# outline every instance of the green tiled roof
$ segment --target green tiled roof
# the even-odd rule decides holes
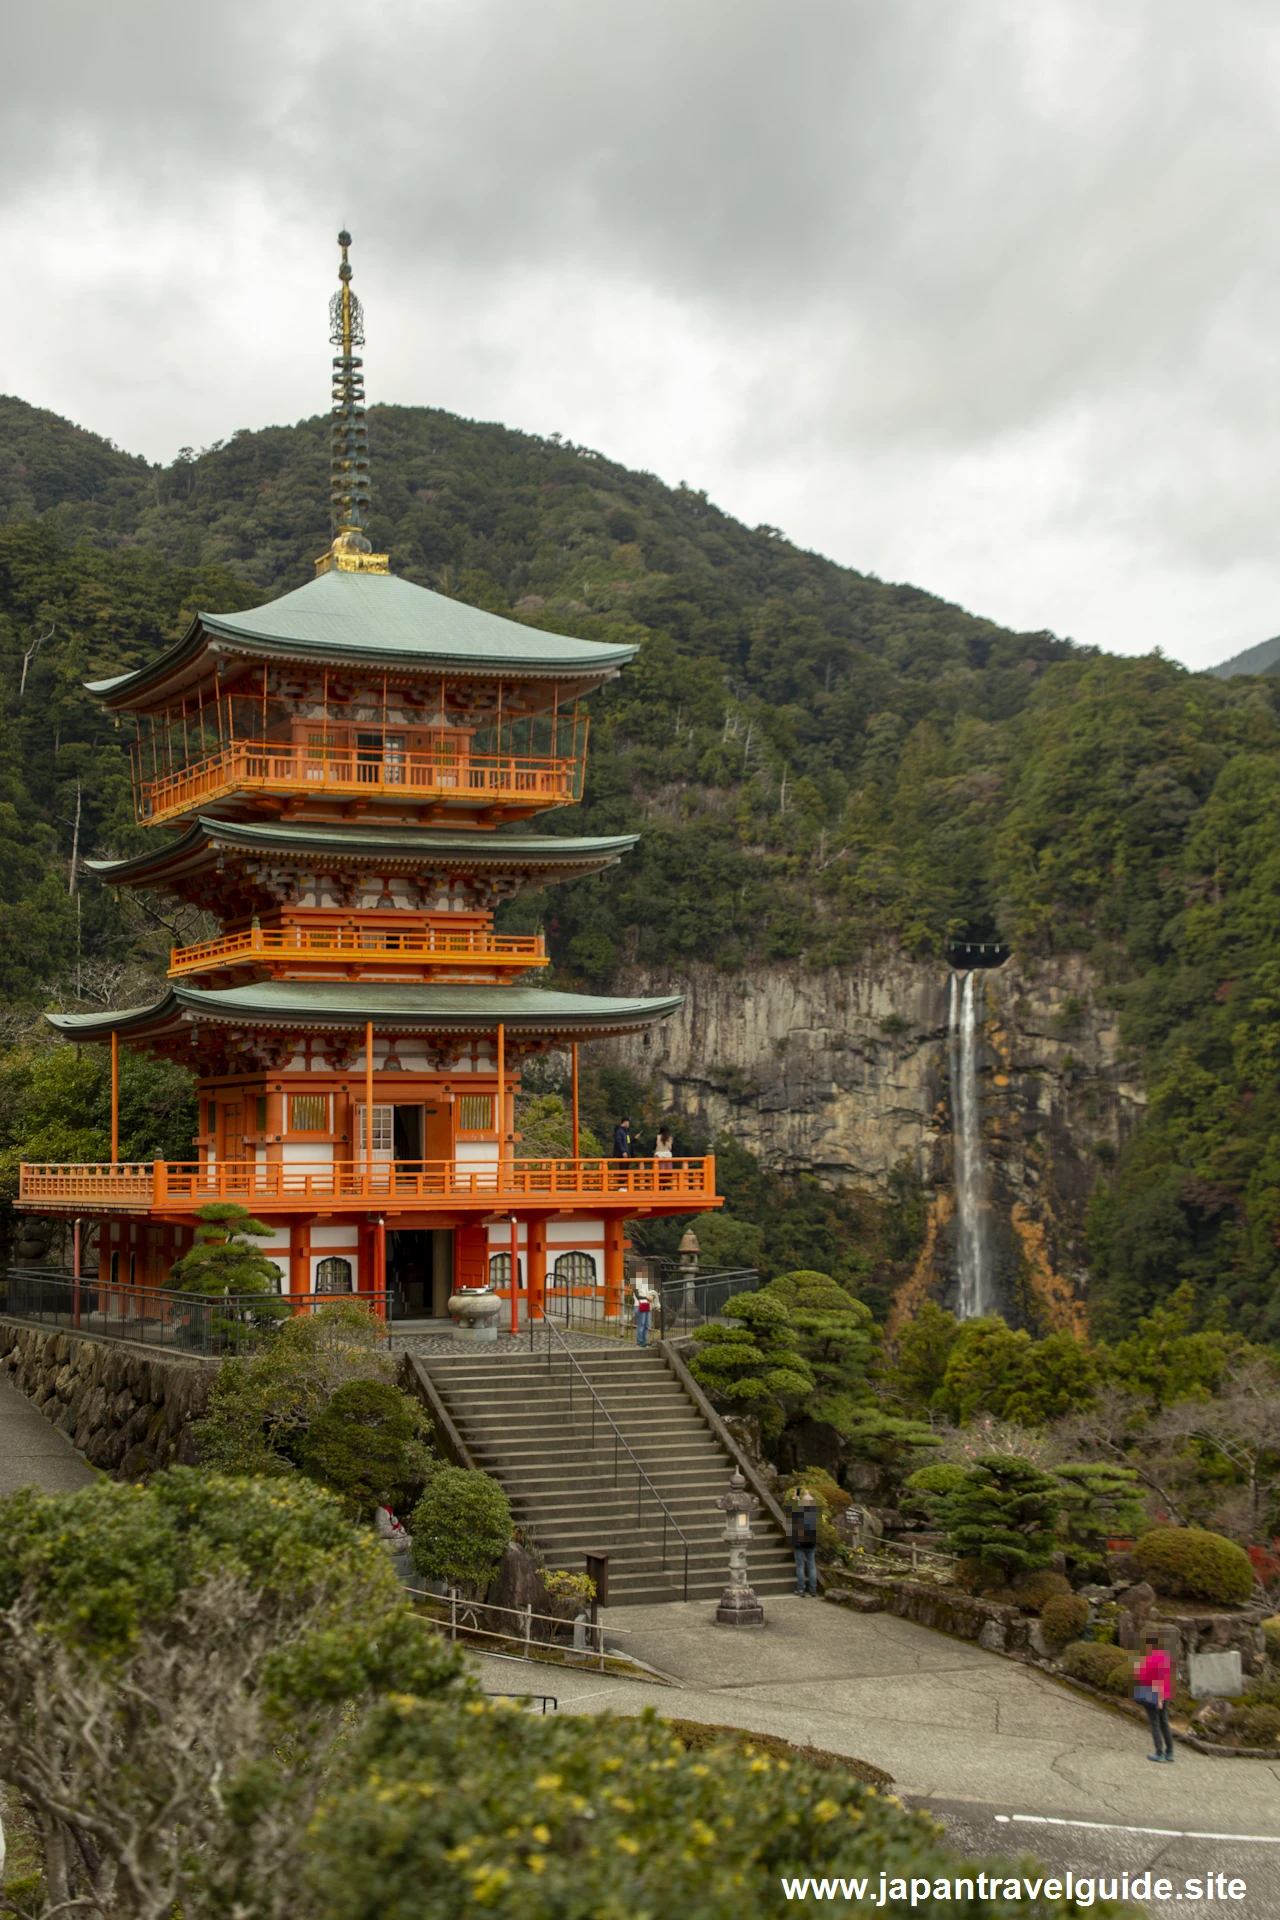
[[[236,849],[250,854],[319,857],[383,858],[398,863],[411,862],[427,869],[458,862],[491,871],[531,867],[599,869],[632,849],[640,836],[576,837],[461,829],[424,829],[355,824],[240,823],[201,817],[183,832],[162,837],[144,852],[119,860],[85,862],[110,884],[143,884],[152,876],[199,855],[205,848]]]
[[[403,667],[408,662],[433,670],[440,667],[574,678],[610,675],[636,656],[636,645],[611,645],[548,633],[436,593],[395,576],[333,570],[263,606],[233,615],[201,613],[184,638],[145,666],[130,673],[87,684],[90,691],[114,705],[123,696],[158,685],[202,651],[205,635],[252,655]]]
[[[651,1000],[580,995],[525,987],[422,986],[333,982],[263,982],[215,990],[175,984],[155,1006],[88,1015],[48,1015],[51,1026],[75,1040],[108,1039],[113,1032],[138,1038],[204,1020],[253,1028],[352,1031],[372,1020],[377,1031],[491,1033],[500,1022],[515,1034],[606,1035],[638,1030],[674,1013],[683,1002],[683,995]]]

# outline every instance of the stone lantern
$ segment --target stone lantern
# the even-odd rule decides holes
[[[751,1522],[759,1507],[759,1501],[745,1490],[745,1480],[741,1473],[735,1472],[731,1478],[729,1491],[715,1503],[725,1514],[724,1538],[729,1546],[729,1581],[718,1605],[715,1617],[717,1623],[739,1627],[762,1627],[765,1623],[764,1609],[747,1581],[747,1545],[752,1538]]]
[[[692,1227],[685,1231],[679,1244],[679,1259],[682,1274],[689,1277],[696,1275],[699,1263],[700,1243]]]

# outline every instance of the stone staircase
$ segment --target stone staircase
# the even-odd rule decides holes
[[[620,1448],[615,1485],[613,1431],[597,1410],[593,1445],[590,1401],[580,1375],[574,1374],[571,1412],[569,1363],[562,1353],[522,1356],[432,1356],[413,1363],[427,1374],[473,1460],[501,1482],[519,1526],[531,1530],[550,1566],[580,1572],[587,1552],[609,1553],[609,1606],[683,1598],[685,1550],[668,1523],[665,1571],[662,1562],[663,1516],[647,1491],[637,1503],[637,1472]],[[717,1598],[727,1582],[727,1547],[722,1536],[725,1515],[715,1507],[736,1465],[659,1351],[623,1347],[574,1355],[689,1543],[689,1599]],[[763,1507],[756,1519],[748,1563],[753,1587],[761,1596],[795,1590],[794,1557],[776,1522]]]

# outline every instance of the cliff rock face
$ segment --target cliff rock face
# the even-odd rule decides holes
[[[668,976],[631,969],[619,985],[630,994],[687,993],[685,1006],[645,1044],[642,1035],[612,1044],[613,1057],[643,1078],[655,1076],[669,1108],[697,1117],[710,1135],[730,1133],[772,1170],[812,1174],[828,1185],[883,1186],[891,1169],[905,1162],[918,1173],[933,1197],[930,1231],[899,1311],[908,1312],[927,1295],[955,1305],[948,1037],[951,969],[890,952],[869,958],[855,968],[812,973],[787,964],[726,974],[702,965]],[[1080,1325],[1087,1280],[1083,1249],[1084,1210],[1098,1178],[1141,1115],[1145,1098],[1132,1064],[1123,1057],[1116,1022],[1083,958],[1069,955],[1030,964],[1011,959],[978,975],[983,1035],[978,1068],[997,1286],[1002,1309],[1012,1321],[1044,1330]]]

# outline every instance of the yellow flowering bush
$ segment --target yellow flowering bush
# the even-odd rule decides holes
[[[965,1871],[934,1821],[850,1776],[728,1745],[688,1753],[654,1715],[540,1717],[477,1701],[458,1709],[405,1697],[376,1707],[317,1809],[309,1833],[311,1886],[323,1920],[449,1920],[479,1912],[516,1920],[622,1919],[745,1920],[796,1909],[782,1889],[783,1876],[859,1875],[878,1891],[882,1872],[892,1900],[895,1882],[929,1881],[929,1892],[910,1909],[933,1920],[970,1920],[1014,1912],[1003,1900],[932,1898],[934,1885]],[[1042,1896],[1016,1904],[1020,1920],[1039,1920],[1074,1909]]]

